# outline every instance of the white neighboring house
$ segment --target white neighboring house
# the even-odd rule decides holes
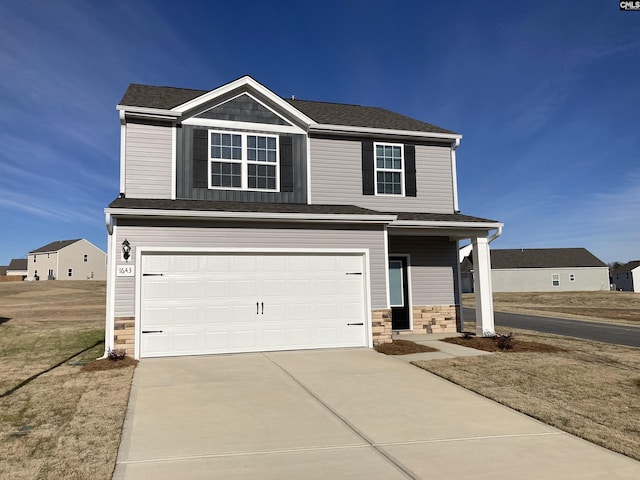
[[[107,280],[106,253],[85,239],[74,239],[70,240],[55,241],[35,250],[29,252],[27,262],[27,280]]]
[[[491,249],[491,276],[492,288],[494,292],[576,291],[586,291],[609,290],[609,271],[607,265],[584,248],[550,248],[546,249]],[[472,255],[463,260],[461,266],[462,288],[463,293],[467,293],[472,284],[469,279],[473,277],[473,266]]]
[[[611,282],[615,287],[616,290],[636,292],[640,292],[640,260],[634,260],[611,271]]]

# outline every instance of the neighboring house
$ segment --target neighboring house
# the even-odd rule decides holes
[[[120,195],[105,210],[108,235],[109,273],[107,287],[106,349],[124,349],[136,358],[144,357],[296,349],[365,346],[391,341],[391,331],[410,333],[454,331],[461,326],[458,269],[458,240],[471,239],[487,272],[475,285],[481,296],[476,331],[493,332],[493,314],[490,301],[488,236],[494,230],[501,231],[501,223],[458,213],[455,156],[462,135],[379,108],[281,98],[248,75],[210,91],[130,84],[118,107],[121,125],[121,164]]]
[[[607,265],[584,248],[550,248],[546,249],[492,249],[491,254],[491,273],[492,291],[497,292],[571,291],[584,291],[609,290],[609,274]],[[461,265],[463,293],[469,291],[472,283],[469,279],[474,276],[473,255],[464,259]]]
[[[10,263],[7,267],[5,275],[9,277],[19,277],[23,280],[27,277],[27,259],[12,259]]]
[[[615,289],[618,290],[636,292],[640,292],[640,260],[635,260],[629,262],[626,264],[614,269],[610,272],[611,282]]]
[[[71,240],[56,241],[28,253],[28,267],[27,280],[107,280],[106,253],[83,238]]]

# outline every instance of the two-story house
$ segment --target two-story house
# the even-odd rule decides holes
[[[120,195],[105,209],[108,234],[107,349],[124,349],[136,358],[143,357],[339,347],[368,347],[391,340],[392,331],[425,333],[461,329],[458,240],[471,239],[476,257],[477,332],[493,332],[488,241],[500,233],[502,223],[458,213],[456,177],[456,150],[461,138],[459,134],[379,108],[281,98],[248,75],[209,91],[130,84],[118,107],[121,125]]]

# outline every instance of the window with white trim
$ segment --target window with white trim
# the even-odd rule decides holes
[[[279,191],[279,165],[278,136],[273,135],[219,131],[210,131],[209,144],[209,188],[216,189],[228,189],[274,191]]]
[[[560,286],[560,279],[559,274],[553,274],[552,277],[552,284],[555,288],[556,287]]]
[[[83,262],[86,263],[88,262],[88,254],[84,254],[83,257]]]
[[[570,274],[569,276],[569,280],[572,282],[575,282],[575,274]]]
[[[375,161],[376,195],[404,195],[404,173],[403,144],[378,143],[374,143]]]
[[[68,277],[72,277],[73,275],[73,270],[74,269],[70,268],[68,270]]]

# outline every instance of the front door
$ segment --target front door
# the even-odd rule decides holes
[[[389,257],[389,282],[390,302],[392,318],[392,330],[406,330],[410,329],[410,323],[407,272],[407,261],[406,257]]]

